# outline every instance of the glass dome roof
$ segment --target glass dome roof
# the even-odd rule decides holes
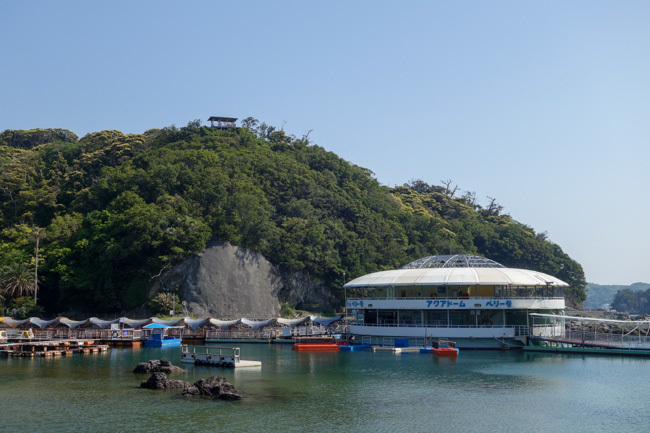
[[[399,269],[415,269],[438,268],[504,268],[504,266],[492,260],[482,257],[464,254],[457,255],[438,255],[421,258],[403,266]]]

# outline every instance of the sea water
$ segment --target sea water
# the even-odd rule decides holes
[[[170,377],[191,382],[214,375],[225,376],[244,396],[243,401],[229,402],[199,397],[183,398],[177,390],[161,391],[140,389],[138,384],[149,376],[132,373],[137,363],[153,359],[167,359],[180,366],[180,348],[113,349],[108,352],[55,358],[0,358],[1,431],[60,432],[356,432],[511,432],[567,431],[574,432],[637,432],[647,430],[650,420],[648,402],[650,359],[488,351],[461,351],[457,359],[441,358],[428,354],[411,353],[405,354],[362,352],[316,353],[292,351],[289,345],[251,345],[240,345],[242,359],[262,361],[262,368],[236,369],[182,365],[188,371]]]

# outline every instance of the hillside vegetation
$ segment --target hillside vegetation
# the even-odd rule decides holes
[[[261,253],[272,262],[290,270],[305,270],[339,293],[344,281],[369,272],[397,267],[425,255],[461,253],[481,254],[507,266],[533,269],[552,274],[572,285],[567,294],[574,305],[585,300],[583,268],[543,235],[507,216],[493,200],[487,208],[480,207],[471,193],[458,198],[449,186],[432,186],[418,180],[394,189],[380,185],[369,170],[354,165],[310,142],[308,137],[297,138],[248,118],[243,127],[224,131],[206,127],[195,121],[182,128],[170,127],[129,136],[112,130],[88,134],[80,139],[68,130],[4,131],[0,136],[0,260],[5,303],[33,294],[35,264],[38,272],[38,303],[52,314],[77,307],[101,313],[118,312],[146,303],[152,282],[174,264],[202,250],[210,239],[217,238]]]
[[[621,312],[627,312],[631,314],[650,314],[650,284],[636,283],[629,287],[618,291],[617,291],[612,301],[611,306],[614,310]],[[641,287],[645,286],[645,290]]]
[[[614,299],[618,292],[624,291],[628,294],[632,293],[636,296],[641,296],[641,292],[650,288],[650,284],[644,283],[637,283],[630,285],[601,285],[592,283],[588,283],[586,289],[587,297],[583,304],[584,308],[591,309],[605,309],[614,308],[621,311],[627,312],[621,304],[618,309],[613,306]],[[622,301],[624,298],[620,298]]]
[[[594,309],[613,309],[617,311],[633,314],[650,314],[650,284],[646,283],[635,283],[631,285],[600,285],[592,283],[588,283],[586,288],[587,292],[587,298],[583,304],[585,308]]]

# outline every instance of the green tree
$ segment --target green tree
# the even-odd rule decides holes
[[[30,296],[25,297],[21,297],[12,299],[8,302],[6,307],[11,313],[14,318],[19,319],[24,319],[30,317],[42,317],[44,310],[41,306],[36,305],[35,300]]]
[[[31,234],[35,241],[34,270],[34,301],[37,305],[38,280],[39,250],[40,241],[46,237],[46,232],[45,228],[34,226],[31,230]]]
[[[13,263],[5,266],[0,271],[0,287],[3,293],[12,298],[22,297],[30,294],[34,292],[34,270],[28,265],[21,263]]]
[[[77,135],[65,129],[33,129],[31,130],[6,130],[0,134],[0,145],[5,145],[16,148],[29,149],[33,148],[37,146],[58,141],[63,142],[76,142],[78,138]]]
[[[612,304],[612,308],[618,311],[633,314],[650,314],[650,288],[645,290],[637,290],[637,291],[627,288],[618,291],[615,295]]]
[[[148,302],[148,306],[151,312],[156,315],[168,315],[172,311],[176,314],[182,314],[183,310],[181,301],[177,294],[169,292],[161,292],[156,295]]]

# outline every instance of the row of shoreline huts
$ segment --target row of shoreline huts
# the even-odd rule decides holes
[[[144,338],[147,331],[145,327],[152,324],[162,325],[169,327],[168,334],[192,338],[250,338],[267,339],[283,337],[316,335],[340,332],[344,317],[323,318],[315,316],[306,316],[294,319],[278,318],[263,320],[252,320],[244,318],[233,320],[222,320],[211,318],[195,319],[188,317],[166,320],[155,317],[144,319],[132,319],[125,317],[108,320],[93,317],[83,320],[73,320],[63,317],[47,320],[36,317],[24,319],[16,319],[9,317],[0,317],[0,329],[32,330],[35,338],[88,338],[106,340],[131,340]]]

